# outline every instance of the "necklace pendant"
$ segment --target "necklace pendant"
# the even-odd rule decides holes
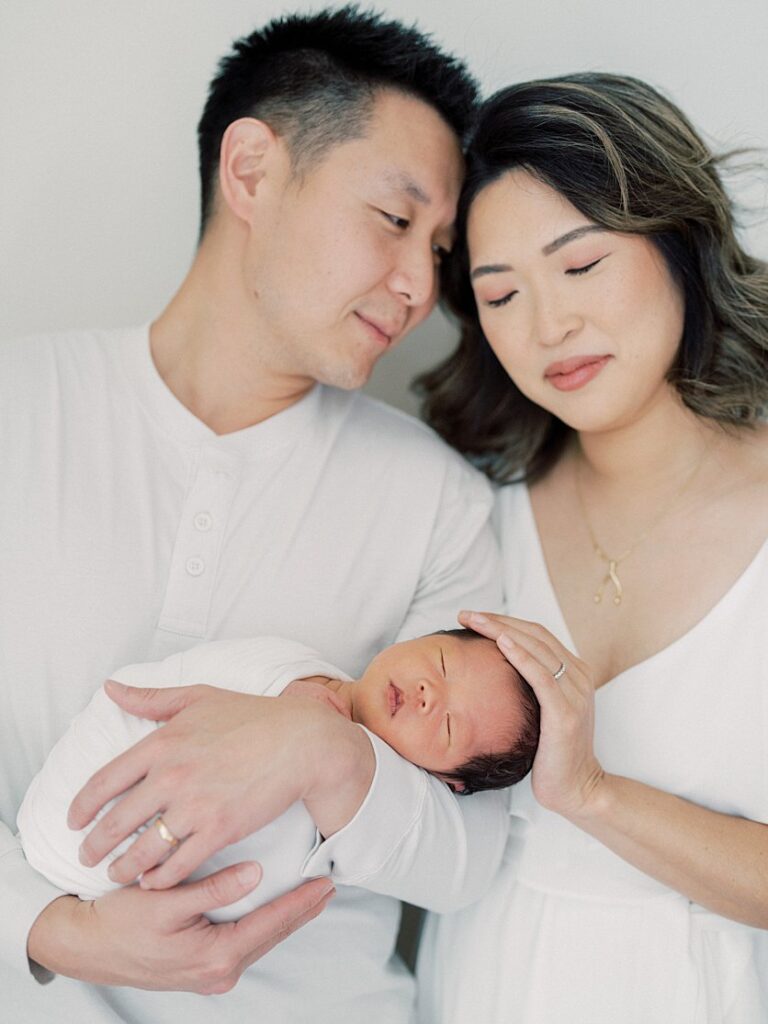
[[[601,604],[603,595],[606,586],[610,584],[614,587],[614,594],[612,601],[615,606],[619,606],[622,602],[623,592],[623,588],[617,572],[618,561],[614,559],[607,559],[608,563],[608,570],[597,591],[594,595],[593,600],[595,604]]]

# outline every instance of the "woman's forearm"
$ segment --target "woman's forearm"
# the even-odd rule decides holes
[[[593,836],[629,863],[700,905],[722,916],[761,928],[768,928],[768,825],[712,811],[668,793],[618,775],[604,774],[579,812],[567,815],[571,822]]]

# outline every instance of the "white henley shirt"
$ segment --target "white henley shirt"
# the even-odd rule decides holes
[[[503,797],[492,792],[461,801],[373,737],[378,766],[368,797],[350,824],[317,848],[313,871],[330,873],[338,883],[360,886],[249,969],[232,992],[216,997],[90,986],[65,977],[43,986],[29,972],[25,941],[36,916],[61,893],[26,864],[14,831],[19,802],[54,743],[116,665],[157,660],[206,640],[273,634],[305,642],[353,676],[387,643],[453,625],[459,607],[501,607],[497,552],[488,523],[490,495],[486,482],[417,421],[359,394],[317,386],[299,402],[259,425],[219,437],[178,402],[155,371],[146,327],[121,331],[75,332],[0,345],[0,580],[0,899],[0,988],[5,1016],[27,1024],[72,1020],[86,1024],[257,1021],[261,1024],[399,1024],[411,1013],[412,981],[393,955],[400,897],[439,910],[451,910],[481,895],[499,864],[507,823]]]

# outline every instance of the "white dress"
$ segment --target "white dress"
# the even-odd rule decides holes
[[[489,894],[471,907],[450,915],[432,915],[427,924],[419,966],[421,1024],[757,1024],[768,1021],[768,933],[714,915],[631,866],[596,840],[535,803],[528,778],[510,792],[510,832],[503,866]],[[768,541],[741,576],[695,627],[668,647],[610,681],[596,693],[596,754],[607,771],[636,779],[727,814],[768,822]],[[497,509],[509,613],[541,622],[575,650],[551,587],[526,488],[512,485],[500,491]]]

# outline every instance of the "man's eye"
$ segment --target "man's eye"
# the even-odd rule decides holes
[[[486,305],[492,308],[498,308],[508,304],[517,293],[516,291],[512,291],[497,299],[491,300],[487,300]]]
[[[600,263],[606,257],[601,257],[584,266],[570,269],[565,272],[568,274],[574,276],[586,273]]]
[[[404,230],[408,228],[411,222],[406,218],[382,210],[381,213],[388,221],[400,230]]]

